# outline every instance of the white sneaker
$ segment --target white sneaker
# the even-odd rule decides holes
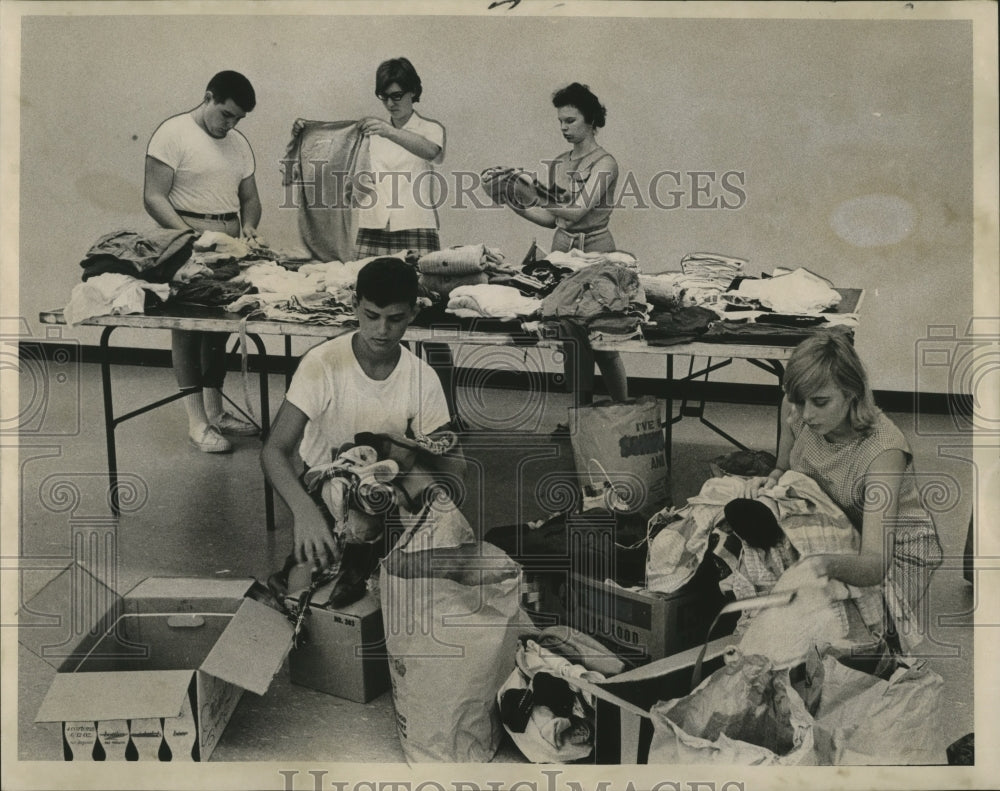
[[[222,434],[238,436],[255,436],[259,434],[259,429],[255,424],[241,419],[227,412],[223,412],[220,416],[211,422],[211,425]]]
[[[214,426],[206,425],[202,431],[199,437],[189,435],[189,439],[200,451],[208,453],[225,453],[232,450],[232,445]]]

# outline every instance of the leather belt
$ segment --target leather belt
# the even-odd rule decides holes
[[[218,221],[227,222],[238,219],[238,213],[234,212],[215,214],[207,214],[187,211],[185,210],[175,210],[178,215],[213,221]]]

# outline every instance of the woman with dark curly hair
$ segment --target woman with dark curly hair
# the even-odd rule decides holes
[[[515,213],[540,226],[555,229],[551,251],[567,252],[572,249],[588,252],[615,252],[616,246],[608,225],[614,202],[614,193],[619,173],[617,161],[596,141],[596,132],[605,125],[606,109],[587,85],[575,82],[555,92],[552,99],[562,136],[572,147],[549,162],[549,185],[557,191],[565,191],[566,201],[541,204],[537,196],[521,196],[525,200],[506,202]],[[621,357],[617,352],[595,352],[587,345],[579,344],[579,371],[574,370],[575,355],[567,354],[566,374],[569,383],[576,385],[579,403],[591,403],[593,389],[593,368],[596,361],[610,396],[616,401],[627,400],[627,376]]]

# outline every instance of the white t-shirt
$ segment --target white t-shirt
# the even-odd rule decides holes
[[[168,198],[175,209],[207,214],[239,212],[238,188],[243,179],[254,174],[255,168],[254,157],[250,144],[240,132],[232,128],[224,138],[214,138],[202,129],[188,112],[166,119],[155,131],[147,147],[147,154],[172,168],[175,174]]]
[[[438,376],[429,365],[404,347],[394,371],[384,381],[373,380],[364,373],[353,352],[351,340],[355,332],[322,343],[309,351],[301,360],[286,395],[287,400],[302,411],[308,418],[299,450],[301,458],[310,467],[333,460],[333,454],[342,444],[353,441],[356,433],[365,432],[404,434],[411,425],[414,432],[428,434],[444,426],[450,420],[447,404]]]
[[[442,190],[440,183],[441,177],[435,174],[432,163],[419,157],[387,138],[373,134],[369,139],[369,151],[374,184],[374,194],[366,194],[359,197],[358,219],[360,228],[384,229],[388,226],[389,231],[438,228],[437,208]],[[441,150],[433,162],[438,165],[444,160],[445,132],[443,125],[423,118],[414,111],[402,129],[419,135],[439,146]]]

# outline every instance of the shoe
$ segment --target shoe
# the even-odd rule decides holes
[[[727,521],[733,532],[749,546],[766,551],[778,545],[786,537],[774,514],[763,502],[746,498],[736,498],[724,505],[724,513]]]
[[[259,429],[255,424],[241,419],[227,412],[223,412],[219,417],[212,421],[211,425],[221,433],[236,436],[257,436],[259,433]]]
[[[374,543],[361,543],[347,542],[344,547],[344,553],[341,561],[340,574],[331,592],[327,605],[330,609],[336,610],[362,599],[367,589],[367,580],[378,564],[379,552]]]
[[[232,451],[232,444],[213,426],[209,425],[204,428],[198,438],[189,435],[190,441],[201,451],[207,453],[226,453]]]

